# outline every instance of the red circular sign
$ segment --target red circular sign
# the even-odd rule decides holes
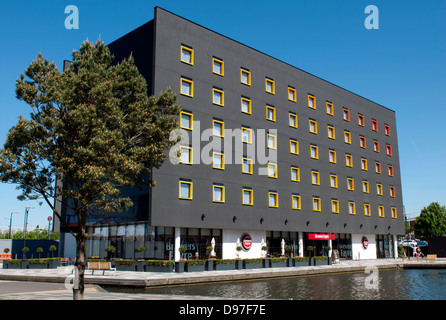
[[[242,236],[242,245],[243,249],[248,250],[252,247],[252,237],[251,239],[250,235],[246,234]]]
[[[366,237],[362,237],[362,244],[364,249],[367,249],[369,244],[369,242],[367,238]]]
[[[50,215],[47,220],[50,221],[52,221],[52,217]]]

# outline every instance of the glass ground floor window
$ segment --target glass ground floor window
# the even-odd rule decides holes
[[[209,248],[212,246],[212,238],[215,242],[214,250],[217,258],[222,258],[222,231],[219,229],[191,228],[181,228],[180,234],[181,242],[180,246],[185,248],[185,252],[181,254],[181,259],[208,259],[210,254]]]
[[[375,240],[376,242],[377,258],[394,258],[394,249],[393,236],[391,235],[376,235]]]
[[[335,234],[335,240],[332,241],[332,246],[334,250],[338,250],[340,259],[352,259],[352,245],[351,234],[347,234],[341,233],[339,234]]]
[[[286,246],[290,246],[291,248],[290,254],[294,256],[299,256],[298,233],[296,232],[266,231],[266,245],[268,249],[267,254],[272,257],[278,257],[282,255],[282,238],[284,241]]]

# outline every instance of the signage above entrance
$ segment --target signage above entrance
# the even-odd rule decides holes
[[[309,233],[308,236],[308,240],[335,240],[335,234],[325,234]]]

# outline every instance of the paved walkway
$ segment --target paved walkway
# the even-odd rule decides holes
[[[254,269],[223,271],[213,271],[182,273],[143,272],[116,271],[114,275],[112,271],[106,271],[104,275],[92,275],[87,271],[85,277],[86,288],[85,293],[85,300],[182,300],[219,299],[210,297],[194,296],[179,296],[148,294],[124,293],[112,293],[104,290],[99,286],[104,285],[132,287],[148,287],[164,285],[179,285],[216,282],[221,281],[235,281],[311,275],[344,272],[360,272],[368,268],[372,268],[425,267],[446,268],[446,261],[440,260],[434,262],[394,259],[380,259],[376,260],[346,261],[328,266],[289,267],[283,268]],[[0,269],[0,299],[36,300],[72,300],[72,291],[70,286],[74,277],[71,273],[72,267],[60,267],[56,269],[23,270],[19,269]],[[35,284],[35,290],[8,290],[7,285],[14,286],[13,281],[25,281]],[[45,287],[44,283],[57,285],[57,287]]]

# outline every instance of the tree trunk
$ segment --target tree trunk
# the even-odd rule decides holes
[[[74,279],[73,294],[73,300],[84,300],[84,285],[85,263],[85,253],[84,251],[86,236],[84,232],[79,232],[76,238],[76,258],[75,267],[76,275]],[[78,228],[81,229],[83,228]]]

